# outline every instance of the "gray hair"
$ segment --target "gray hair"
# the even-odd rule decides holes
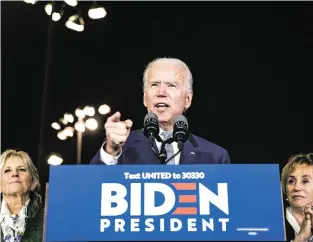
[[[181,66],[186,72],[185,81],[188,80],[188,85],[186,91],[193,91],[193,78],[190,70],[186,63],[176,58],[168,57],[165,57],[161,58],[157,58],[150,62],[146,67],[143,74],[143,91],[146,87],[148,76],[148,74],[153,65],[157,63],[167,63],[169,64]]]
[[[40,194],[39,193],[40,186],[39,175],[37,169],[33,163],[27,152],[10,149],[9,149],[4,152],[3,152],[1,156],[0,167],[0,172],[2,172],[3,167],[6,161],[11,158],[18,158],[22,160],[27,166],[31,175],[32,179],[32,182],[36,184],[36,186],[34,190],[30,191],[30,192],[29,196],[31,200],[30,217],[34,217],[41,207],[42,205],[42,199]],[[1,204],[1,199],[0,201],[0,206]]]

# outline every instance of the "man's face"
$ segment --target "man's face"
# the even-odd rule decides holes
[[[186,71],[181,66],[167,63],[155,63],[151,68],[148,73],[146,86],[144,90],[144,104],[148,111],[155,113],[158,117],[160,124],[172,129],[173,123],[173,118],[178,115],[182,114],[184,110],[190,107],[192,98],[192,92],[187,90],[188,80],[186,80]]]

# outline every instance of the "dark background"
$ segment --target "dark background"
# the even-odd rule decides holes
[[[76,137],[63,141],[59,140],[50,125],[66,112],[73,112],[78,107],[89,105],[98,106],[105,103],[111,106],[112,112],[121,111],[123,119],[129,118],[134,121],[134,129],[141,128],[146,111],[142,103],[142,74],[147,63],[157,57],[169,56],[180,58],[189,65],[194,77],[194,99],[187,116],[191,132],[216,143],[227,149],[233,163],[285,163],[289,156],[296,152],[313,152],[312,131],[312,91],[311,84],[313,77],[313,2],[99,2],[109,14],[102,20],[90,20],[86,14],[92,2],[79,2],[78,7],[82,10],[85,23],[85,32],[79,33],[68,29],[63,25],[71,10],[68,6],[61,21],[52,23],[49,39],[49,18],[44,11],[45,1],[32,5],[21,2],[1,2],[1,60],[1,151],[10,148],[21,148],[30,154],[39,169],[42,183],[48,181],[48,167],[45,157],[51,152],[58,152],[64,157],[64,164],[76,164]],[[84,134],[82,160],[86,165],[98,150],[105,136],[103,127],[106,117],[102,117],[99,130]],[[43,137],[41,145],[39,141],[43,96],[45,95]],[[43,95],[45,80],[47,84],[47,93]],[[38,161],[39,148],[43,153]]]

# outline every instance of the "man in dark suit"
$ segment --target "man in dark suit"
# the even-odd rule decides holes
[[[174,118],[178,115],[180,115],[190,107],[193,95],[192,87],[193,83],[192,75],[187,65],[179,59],[169,58],[160,58],[150,62],[144,72],[143,81],[144,104],[148,112],[152,112],[157,115],[159,121],[160,137],[168,138],[172,133],[174,125]],[[130,131],[132,124],[131,120],[120,121],[121,114],[117,112],[108,118],[105,125],[106,135],[106,141],[99,151],[93,158],[90,163],[95,164],[105,164],[109,165],[122,164],[160,164],[160,161],[151,148],[147,137],[145,137],[142,130]],[[166,163],[175,165],[179,164],[225,164],[230,163],[228,152],[223,148],[211,142],[194,135],[190,134],[188,139],[184,145],[182,152]],[[169,151],[174,154],[178,152],[177,143],[173,142],[170,146]],[[156,141],[154,145],[155,149],[160,151],[161,143]]]

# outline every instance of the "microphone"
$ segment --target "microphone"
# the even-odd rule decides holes
[[[152,112],[151,112],[147,114],[144,119],[144,127],[143,131],[144,135],[148,138],[149,142],[150,145],[154,153],[158,158],[161,162],[163,164],[165,164],[165,159],[166,161],[167,156],[163,143],[162,144],[161,149],[159,155],[157,152],[154,148],[153,146],[154,144],[154,140],[157,139],[157,141],[162,142],[163,142],[159,135],[159,123],[157,115]]]
[[[153,146],[154,138],[155,140],[158,136],[159,132],[159,123],[157,115],[152,112],[150,112],[145,116],[143,126],[144,124],[144,128],[143,132],[144,134],[149,140],[150,145]]]
[[[174,123],[173,138],[178,144],[178,149],[181,150],[182,150],[184,143],[188,140],[189,136],[188,127],[188,122],[185,116],[181,115],[179,115],[174,118]]]

